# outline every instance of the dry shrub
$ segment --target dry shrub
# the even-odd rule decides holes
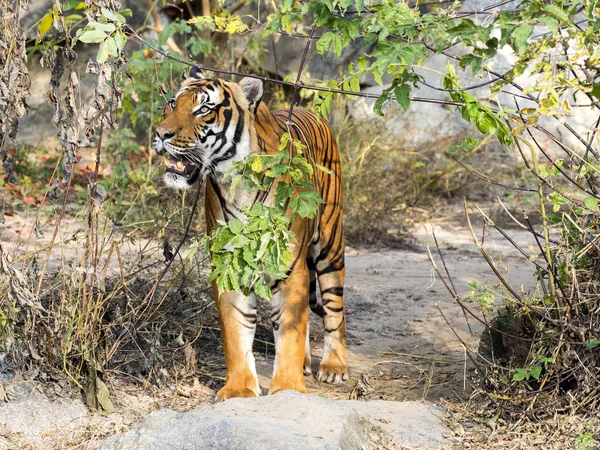
[[[334,125],[339,142],[343,167],[345,227],[346,237],[350,244],[357,245],[394,242],[407,223],[423,219],[428,219],[447,205],[456,203],[455,199],[475,193],[481,198],[483,182],[459,164],[457,160],[463,163],[471,158],[472,154],[461,154],[455,159],[447,153],[448,146],[460,139],[450,138],[433,146],[414,149],[400,148],[389,140],[387,133],[381,123],[374,121],[367,126],[363,123],[359,126],[351,119],[347,118]]]

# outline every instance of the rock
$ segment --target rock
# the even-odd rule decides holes
[[[403,447],[422,448],[438,447],[445,444],[442,434],[444,427],[441,420],[443,409],[430,404],[412,401],[402,402],[396,402],[380,400],[364,402],[347,400],[342,403],[355,410],[360,414],[368,417],[377,425],[392,436],[394,443]]]
[[[48,447],[55,442],[61,440],[66,440],[80,434],[82,429],[87,423],[88,410],[82,402],[62,401],[49,401],[45,395],[31,388],[26,383],[14,383],[12,387],[16,397],[7,403],[0,403],[0,428],[2,436],[0,440],[0,449],[29,448]]]
[[[290,391],[285,391],[279,394],[249,399],[232,399],[225,402],[179,414],[166,410],[154,412],[127,433],[109,438],[100,447],[107,450],[130,449],[245,449],[358,449],[408,447],[430,448],[444,445],[442,434],[443,428],[439,410],[425,404],[414,402],[384,402],[335,401]]]

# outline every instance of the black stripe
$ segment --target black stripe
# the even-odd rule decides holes
[[[343,296],[344,290],[345,289],[341,286],[336,286],[338,287],[332,287],[324,290],[320,290],[322,295],[327,294],[332,294],[336,296]]]
[[[255,324],[257,319],[257,315],[255,311],[255,313],[247,313],[241,310],[238,306],[233,303],[230,304],[245,318],[251,323]]]

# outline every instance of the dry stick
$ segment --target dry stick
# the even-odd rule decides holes
[[[542,177],[538,177],[538,194],[540,211],[542,218],[542,229],[544,237],[545,246],[542,252],[546,254],[546,260],[548,267],[548,275],[549,279],[548,282],[552,298],[555,298],[560,307],[562,306],[560,301],[556,295],[556,287],[554,281],[554,269],[551,255],[549,237],[549,231],[546,213],[545,210],[543,186],[541,180]],[[536,152],[531,144],[527,143],[530,149],[530,152],[533,164],[533,171],[535,174],[539,174],[538,161]],[[514,99],[515,103],[518,109],[518,103],[516,99]]]
[[[59,217],[54,230],[53,235],[49,244],[47,250],[39,280],[37,288],[35,297],[39,300],[39,295],[43,279],[52,248],[53,248],[58,231],[60,225],[64,216],[67,202],[72,180],[73,174],[73,169],[72,167],[69,173],[67,184],[65,192],[65,196]],[[100,110],[94,117],[90,123],[88,130],[91,128],[100,115]]]
[[[529,338],[513,335],[497,328],[493,327],[470,310],[462,301],[458,295],[454,295],[450,287],[441,274],[431,255],[429,248],[428,249],[428,257],[434,269],[440,280],[450,294],[460,307],[470,315],[477,321],[491,330],[495,331],[505,336],[529,342],[536,342],[551,339],[563,333],[567,330],[566,328],[552,335],[538,338]]]
[[[582,191],[589,195],[598,199],[600,199],[600,197],[593,192],[588,191],[567,174],[565,172],[560,166],[556,164],[539,143],[532,133],[530,128],[527,128],[527,132],[535,144],[538,149],[546,158],[565,178]],[[582,167],[584,163],[580,163],[580,167]]]
[[[41,201],[36,213],[36,225],[39,221],[39,218],[42,208],[44,205],[50,191],[50,188],[56,176],[60,162],[60,159],[57,159],[53,172],[48,182],[48,186]],[[26,265],[29,257],[28,251],[30,240],[33,234],[34,230],[32,229],[29,234],[25,242],[25,255],[23,259],[23,265]],[[22,238],[19,236],[19,240]]]
[[[549,256],[546,251],[546,250],[540,241],[540,236],[534,233],[531,233],[535,236],[536,243],[546,263],[547,267],[539,269],[544,270],[553,277],[548,280],[548,281],[550,287],[551,295],[554,291],[554,296],[556,294],[552,287],[554,284],[550,285],[550,283],[555,279],[563,297],[567,298],[560,282],[558,282],[559,278],[551,262],[548,258]],[[533,227],[527,215],[524,218],[529,228],[529,231],[532,232]],[[541,282],[543,278],[540,278],[540,282]],[[571,304],[570,300],[567,301]],[[545,236],[541,236],[542,238]]]
[[[65,192],[65,197],[61,209],[58,220],[55,226],[51,240],[48,246],[42,267],[39,277],[38,285],[36,289],[35,298],[39,300],[40,291],[47,266],[52,249],[53,249],[58,230],[63,219],[66,209],[66,205],[68,200],[68,196],[70,191],[73,173],[72,169],[69,174],[69,175]]]
[[[497,277],[504,286],[513,296],[517,301],[521,301],[521,298],[508,283],[504,277],[499,272],[491,258],[483,248],[476,236],[471,222],[466,201],[464,199],[463,204],[464,210],[467,221],[468,226],[475,244],[478,249],[490,267],[494,272]]]
[[[491,179],[477,172],[460,160],[454,155],[450,154],[454,161],[470,173],[480,179],[490,184],[502,187],[508,190],[514,190],[522,192],[537,192],[535,189],[519,187],[517,186],[509,186]]]
[[[436,236],[435,231],[433,224],[431,224],[432,229],[432,233],[438,254],[442,262],[443,267],[452,288],[453,294],[456,297],[458,293],[448,269],[443,256]],[[462,310],[464,318],[468,328],[472,341],[472,345],[474,345],[474,337],[473,332],[466,313],[464,310]]]
[[[300,64],[296,80],[294,84],[294,88],[286,125],[288,129],[288,133],[291,133],[289,128],[291,124],[291,120],[298,90],[299,84],[301,80],[301,76],[306,59],[308,51],[312,42],[314,34],[316,27],[316,25],[312,27],[309,38],[308,38]]]
[[[476,359],[474,358],[473,353],[474,353],[464,341],[458,334],[455,329],[446,317],[442,310],[440,308],[437,302],[434,306],[439,311],[447,325],[459,341],[463,346],[466,351],[466,353],[469,358],[473,363],[477,369],[483,373],[484,372],[481,368]]]
[[[593,130],[590,138],[588,141],[588,146],[582,158],[584,162],[588,159],[587,158],[589,152],[588,147],[590,148],[595,138],[596,133],[600,125],[600,116],[599,116],[596,122],[594,127],[591,129]],[[588,184],[593,191],[595,188],[594,184],[593,184],[592,180],[588,180]],[[578,171],[578,177],[581,173],[582,168],[583,170],[584,164],[580,164]]]
[[[487,223],[487,225],[491,226],[496,230],[518,251],[526,258],[530,260],[531,256],[524,251],[504,230],[499,227],[483,212],[479,206],[475,205],[477,212],[475,213],[476,217],[482,221],[483,223]],[[539,265],[536,261],[531,261],[535,265],[541,269],[545,269]],[[536,233],[530,229],[528,230],[534,234]]]
[[[546,187],[554,192],[559,194],[570,202],[576,205],[586,209],[592,212],[596,212],[594,210],[587,207],[582,201],[569,196],[564,193],[560,191],[549,183],[549,181],[542,177],[534,169],[525,156],[522,148],[519,139],[515,139],[515,144],[526,167],[534,177]],[[506,120],[507,125],[511,131],[513,130],[512,126],[508,120]],[[558,244],[558,242],[551,239],[548,241],[553,243]],[[534,233],[539,236],[544,237],[541,235],[537,232]],[[524,140],[522,141],[530,145],[530,144]],[[537,189],[535,192],[539,192]]]
[[[173,253],[174,255],[178,254],[188,235],[195,215],[203,184],[204,183],[198,183],[198,187],[188,222],[183,236]],[[145,297],[141,303],[146,305],[139,317],[141,319],[148,309],[151,303],[150,300],[153,299],[155,292],[158,286],[171,266],[175,258],[173,258],[168,261],[166,266],[154,284],[150,291]],[[138,318],[138,324],[140,321]]]

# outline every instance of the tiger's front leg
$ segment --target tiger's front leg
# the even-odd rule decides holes
[[[217,394],[217,400],[221,401],[236,397],[254,397],[261,394],[255,367],[255,361],[252,351],[253,342],[256,328],[257,312],[256,299],[254,295],[246,296],[239,292],[227,291],[219,295],[217,288],[213,284],[213,291],[218,310],[222,341],[224,348],[227,369],[226,384]]]
[[[281,289],[274,294],[271,300],[272,306],[272,313],[271,317],[275,340],[275,356],[273,376],[270,390],[271,394],[284,390],[294,390],[302,393],[306,393],[303,370],[305,357],[305,351],[308,323],[308,304],[309,274],[305,263],[299,262],[288,278],[281,282]],[[304,262],[304,257],[298,260]]]

